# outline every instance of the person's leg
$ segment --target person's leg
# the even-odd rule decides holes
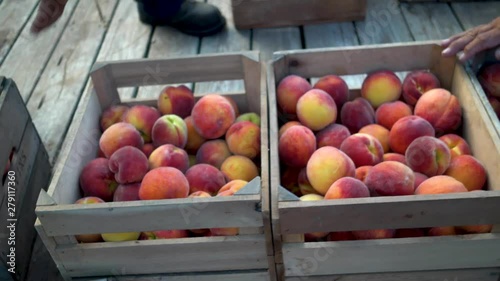
[[[168,25],[173,27],[184,33],[197,36],[205,36],[215,34],[224,28],[226,21],[220,12],[215,6],[201,2],[186,0],[136,0],[138,5],[138,9],[141,21],[148,24],[155,25]]]

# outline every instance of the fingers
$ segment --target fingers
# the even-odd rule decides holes
[[[56,21],[57,21],[62,14],[65,6],[68,0],[42,0],[39,5],[36,17],[32,24],[31,28],[31,32],[38,33],[51,25]]]
[[[458,58],[463,62],[464,62],[471,58],[478,53],[485,50],[496,47],[500,44],[500,30],[494,29],[489,31],[479,34],[469,43],[464,47],[464,53]]]
[[[463,48],[473,40],[478,34],[489,31],[494,28],[489,24],[487,25],[481,25],[477,27],[464,32],[458,34],[448,39],[443,41],[441,45],[446,48],[443,52],[443,56],[452,56],[463,50]]]

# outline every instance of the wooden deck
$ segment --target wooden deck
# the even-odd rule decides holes
[[[269,60],[274,52],[280,50],[331,47],[445,39],[449,36],[480,24],[487,23],[500,14],[500,2],[420,3],[416,4],[400,3],[396,0],[368,0],[367,18],[363,21],[336,23],[295,27],[246,30],[236,30],[232,22],[230,0],[206,0],[220,8],[228,20],[228,28],[215,36],[201,38],[185,35],[167,27],[153,27],[140,23],[134,0],[70,0],[61,19],[52,27],[38,36],[30,34],[30,26],[35,16],[38,0],[0,0],[0,75],[13,78],[17,84],[53,163],[57,162],[58,154],[83,92],[89,80],[88,72],[95,61],[146,58],[163,58],[210,53],[231,52],[245,50],[260,50],[262,60]],[[211,83],[198,83],[189,85],[196,93],[211,92],[223,89],[227,91],[244,89],[241,81],[222,81]],[[163,86],[128,88],[120,89],[122,97],[156,97]],[[42,254],[33,256],[37,259],[36,267],[47,271],[41,260],[48,258]],[[32,280],[56,280],[51,277],[43,277],[37,274]],[[44,253],[39,240],[35,246],[35,253]],[[351,84],[360,80],[352,79]]]

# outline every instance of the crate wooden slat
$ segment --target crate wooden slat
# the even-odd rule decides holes
[[[458,270],[500,267],[500,252],[494,249],[500,245],[500,235],[496,233],[458,236],[410,238],[358,241],[304,243],[303,234],[312,232],[410,228],[455,225],[500,224],[500,178],[498,174],[500,167],[500,140],[464,67],[454,58],[441,57],[441,48],[433,41],[297,51],[278,52],[268,66],[268,83],[270,114],[270,142],[272,219],[276,260],[284,280],[299,280],[304,277],[313,280],[328,280],[333,277],[349,280],[349,275],[356,281],[356,275],[363,276],[358,280],[372,280],[366,277],[376,273],[380,276],[399,276],[397,280],[438,280],[425,277],[415,279],[414,276],[432,276],[418,274],[433,270]],[[351,75],[368,73],[379,69],[389,69],[397,72],[427,69],[433,72],[440,80],[444,88],[448,89],[458,98],[463,110],[462,134],[471,146],[472,154],[484,164],[488,174],[488,191],[456,194],[386,197],[333,200],[317,202],[301,202],[294,196],[289,196],[280,185],[280,170],[278,154],[278,126],[276,102],[276,87],[280,80],[291,73],[307,78],[324,76],[328,74]],[[470,278],[474,280],[486,280],[482,271],[476,271],[480,275]],[[359,89],[351,89],[351,99],[360,95]],[[474,276],[473,271],[467,272],[468,276]],[[374,274],[373,280],[378,280]]]
[[[329,22],[337,22],[363,20],[366,12],[366,0],[310,0],[306,1],[300,0],[275,0],[271,1],[259,0],[231,0],[234,22],[237,29],[244,29],[268,27],[295,26],[318,23]]]
[[[92,80],[81,101],[47,193],[40,199],[36,211],[39,220],[36,227],[65,280],[95,276],[115,276],[132,278],[136,275],[150,274],[167,275],[195,272],[205,276],[226,274],[230,271],[244,276],[250,271],[267,272],[266,280],[275,280],[269,268],[274,266],[271,240],[265,237],[271,237],[270,214],[269,210],[267,106],[264,64],[260,63],[258,51],[217,55],[204,55],[171,59],[152,60],[148,59],[96,63],[91,74]],[[74,205],[74,201],[81,197],[78,180],[82,168],[96,156],[100,136],[99,119],[103,110],[114,104],[156,104],[157,99],[137,100],[121,100],[116,89],[120,87],[141,86],[236,79],[245,80],[245,92],[235,93],[219,93],[234,98],[242,112],[258,112],[261,116],[261,175],[251,181],[233,197],[196,198],[119,202],[113,202],[89,205]],[[177,229],[222,228],[225,227],[240,227],[240,235],[233,237],[212,237],[78,244],[73,235],[82,234]]]
[[[2,223],[0,234],[2,238],[0,259],[4,265],[11,258],[6,256],[10,253],[11,247],[15,247],[15,280],[25,280],[28,271],[32,249],[36,233],[34,226],[36,216],[34,212],[40,191],[47,189],[50,177],[51,169],[47,154],[39,135],[24,104],[22,97],[14,81],[0,76],[0,172],[1,170],[0,181],[2,188],[0,195],[0,219]],[[14,186],[8,177],[2,176],[12,151],[13,155],[9,170],[14,179]],[[15,223],[15,240],[7,240],[11,235],[10,230],[6,226]],[[9,200],[9,186],[11,192],[14,191],[14,196]],[[10,216],[11,211],[15,212],[15,217]],[[18,221],[10,221],[14,218]]]

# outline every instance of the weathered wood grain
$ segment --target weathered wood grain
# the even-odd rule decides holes
[[[302,49],[302,45],[300,33],[300,29],[297,27],[285,27],[281,28],[269,28],[257,29],[253,30],[253,38],[252,42],[253,50],[259,50],[261,53],[261,61],[267,61],[271,59],[274,52],[282,50]]]
[[[143,58],[145,56],[153,30],[152,26],[142,23],[139,18],[137,10],[137,3],[133,0],[123,0],[119,2],[103,43],[96,61],[104,61],[119,60]],[[133,87],[119,88],[120,98],[131,98],[135,94],[136,88]]]
[[[230,1],[224,0],[208,0],[208,3],[217,6],[227,21],[226,29],[219,33],[212,36],[202,38],[201,43],[200,54],[211,53],[218,53],[244,51],[250,49],[250,30],[236,30],[234,26]],[[231,81],[204,82],[195,84],[195,94],[213,92],[235,92],[244,90],[244,85],[242,80],[235,80]]]
[[[72,20],[62,35],[60,42],[56,48],[27,105],[33,120],[41,136],[52,162],[55,159],[73,115],[77,104],[87,81],[89,71],[97,54],[113,12],[116,6],[117,1],[100,0],[98,1],[80,1],[77,6]]]
[[[38,0],[19,0],[15,1],[3,1],[0,5],[0,63],[1,65],[5,58],[14,43],[37,5]]]
[[[463,29],[468,29],[483,24],[488,23],[500,15],[500,1],[479,2],[473,1],[475,2],[463,3],[452,3],[451,6],[457,18],[462,25]]]
[[[46,65],[58,43],[60,38],[68,23],[73,13],[78,2],[76,1],[69,1],[66,5],[65,10],[60,19],[49,28],[38,35],[33,35],[30,31],[31,25],[37,13],[32,14],[28,22],[15,42],[0,68],[0,73],[15,80],[23,99],[27,101],[31,95],[35,85],[45,69]],[[18,2],[16,1],[8,1],[11,2]]]

